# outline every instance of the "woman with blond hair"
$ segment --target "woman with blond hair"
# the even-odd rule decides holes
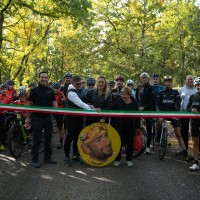
[[[98,76],[97,79],[96,84],[94,89],[89,90],[86,96],[86,103],[89,104],[93,105],[95,108],[99,108],[99,112],[101,110],[108,110],[112,108],[112,96],[110,91],[105,77],[103,76]],[[87,117],[86,120],[86,125],[89,125],[93,123],[100,122],[108,122],[108,117],[96,116],[98,117]]]

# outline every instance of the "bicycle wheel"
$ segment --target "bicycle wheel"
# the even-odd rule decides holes
[[[16,124],[12,125],[9,131],[8,136],[8,143],[9,151],[12,156],[17,159],[18,158],[22,155],[24,143],[24,140],[20,125]]]
[[[134,137],[133,146],[133,158],[135,158],[139,156],[145,151],[147,138],[146,135],[146,131],[143,127],[139,127],[141,128],[137,129]]]
[[[164,159],[166,153],[167,147],[167,137],[168,133],[167,128],[164,128],[161,136],[161,140],[159,148],[159,159],[162,160]]]

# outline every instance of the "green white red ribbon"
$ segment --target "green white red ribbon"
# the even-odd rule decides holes
[[[200,114],[195,114],[191,112],[170,112],[165,111],[161,112],[155,111],[125,111],[107,110],[103,110],[98,113],[96,111],[92,110],[75,109],[65,108],[56,108],[48,107],[28,106],[21,105],[5,104],[0,104],[0,110],[12,111],[31,112],[45,113],[58,114],[76,115],[83,116],[100,116],[121,117],[132,117],[153,118],[200,118]]]

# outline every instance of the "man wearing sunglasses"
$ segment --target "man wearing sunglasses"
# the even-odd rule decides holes
[[[82,163],[82,162],[79,155],[77,144],[78,137],[83,127],[84,117],[82,116],[76,116],[71,115],[67,116],[67,118],[68,123],[67,124],[68,135],[67,133],[66,137],[64,145],[64,149],[65,155],[66,157],[64,161],[65,165],[69,167],[72,166],[72,161],[78,163]],[[80,76],[73,76],[72,79],[72,84],[68,86],[67,99],[67,106],[68,108],[77,109],[94,110],[95,110],[94,106],[90,105],[87,104],[83,102],[83,96],[81,90],[81,88],[82,80]],[[73,140],[73,155],[72,160],[71,162],[70,155],[71,144]]]

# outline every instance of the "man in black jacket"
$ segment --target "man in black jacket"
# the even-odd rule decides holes
[[[136,92],[136,98],[139,104],[139,110],[142,111],[150,111],[154,110],[155,92],[154,87],[150,85],[149,80],[150,82],[150,77],[148,73],[144,72],[140,74],[141,84],[137,87]],[[150,154],[150,147],[152,135],[152,124],[151,119],[147,118],[149,119],[145,119],[146,121],[147,139],[147,143],[146,154]]]

